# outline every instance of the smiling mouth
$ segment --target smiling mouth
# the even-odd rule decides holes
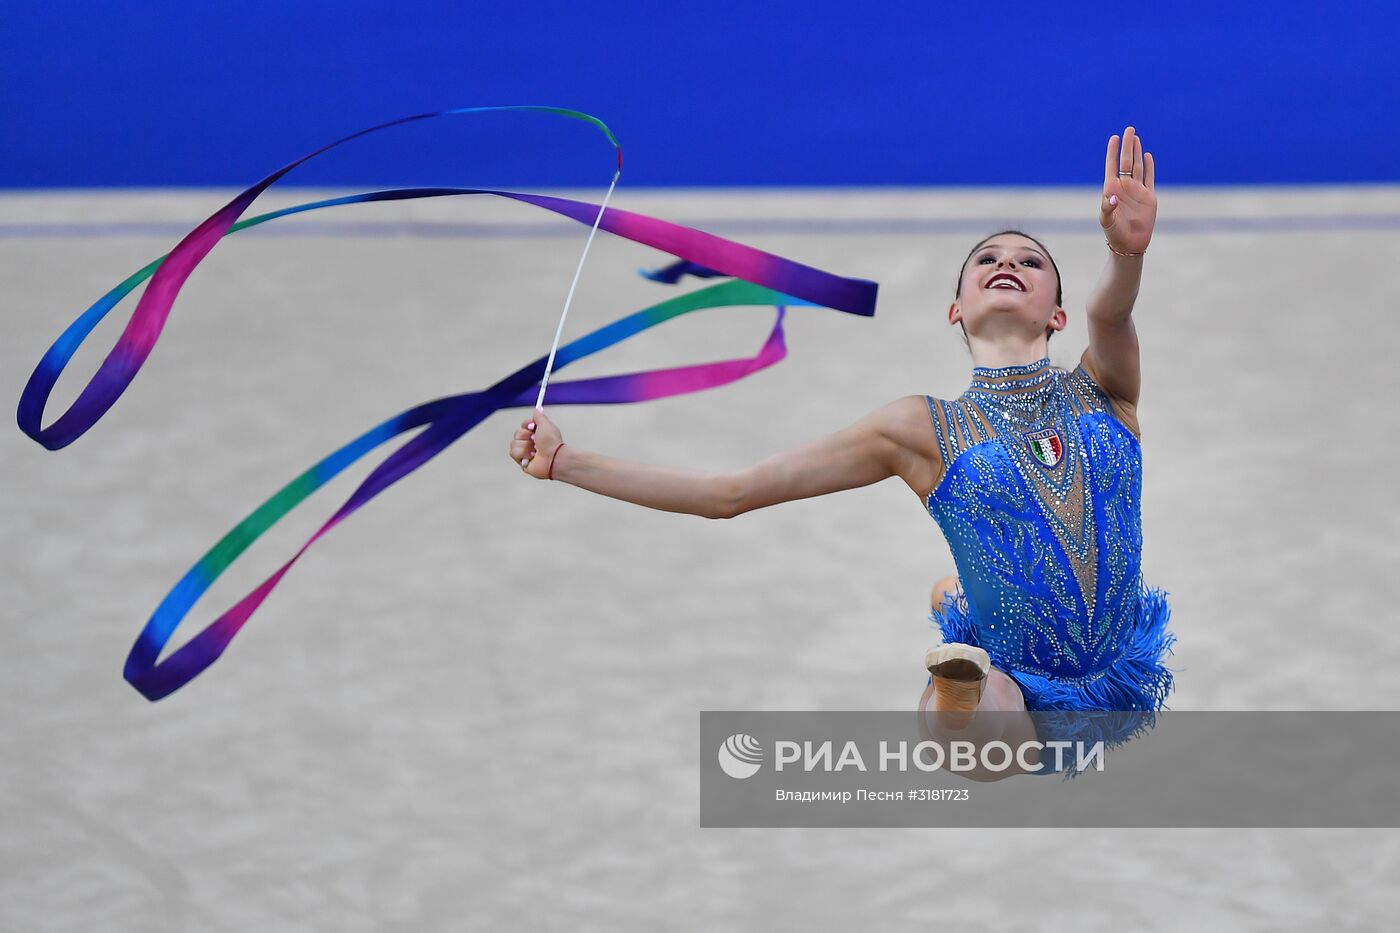
[[[1018,278],[1006,273],[1001,273],[992,277],[985,287],[988,289],[1003,289],[1014,290],[1022,292],[1027,291],[1024,285]]]

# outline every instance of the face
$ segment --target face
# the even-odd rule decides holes
[[[1004,233],[990,239],[973,252],[963,269],[959,297],[949,308],[949,323],[955,326],[961,321],[969,334],[986,335],[1008,331],[1022,331],[1031,336],[1063,329],[1067,320],[1064,310],[1054,304],[1059,284],[1055,270],[1042,250],[1029,238]]]

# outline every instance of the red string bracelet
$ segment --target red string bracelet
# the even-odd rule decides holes
[[[547,479],[552,480],[553,471],[558,452],[565,444],[561,442],[561,443],[552,454],[550,467],[547,475]]]

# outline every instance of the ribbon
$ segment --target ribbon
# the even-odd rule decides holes
[[[697,278],[709,278],[720,277],[720,273],[686,260],[679,260],[666,266],[654,270],[642,269],[638,271],[642,276],[656,282],[664,284],[675,284],[685,277],[690,276]]]
[[[736,242],[651,217],[561,198],[479,188],[409,188],[371,192],[307,203],[237,221],[261,192],[299,164],[337,145],[381,129],[436,116],[503,110],[543,111],[593,123],[617,146],[605,124],[589,115],[560,108],[521,106],[465,108],[403,118],[355,133],[294,161],[237,196],[187,235],[173,250],[137,271],[98,300],[62,333],[41,359],[22,392],[17,415],[20,429],[52,451],[66,446],[94,425],[129,385],[153,349],[183,282],[223,236],[291,214],[354,203],[446,196],[486,194],[517,200],[665,251],[706,270],[734,278],[630,314],[559,348],[553,366],[558,369],[682,314],[719,307],[777,305],[777,318],[768,339],[753,357],[558,383],[551,390],[553,404],[618,404],[675,396],[731,383],[779,361],[787,355],[782,325],[787,305],[820,306],[864,316],[873,316],[877,287],[874,282],[840,277]],[[436,399],[389,418],[322,459],[261,504],[200,558],[162,600],[135,641],[124,666],[124,678],[149,700],[156,701],[183,687],[215,661],[304,552],[328,531],[393,484],[424,464],[498,409],[534,405],[532,391],[546,376],[547,357],[540,357],[483,390]],[[254,541],[311,494],[374,449],[403,432],[424,428],[385,458],[336,511],[275,573],[161,662],[160,655],[189,611],[209,587]],[[43,411],[54,385],[83,340],[123,297],[149,278],[149,283],[119,340],[72,405],[49,428],[42,427]]]

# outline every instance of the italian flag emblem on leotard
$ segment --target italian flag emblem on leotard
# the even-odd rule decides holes
[[[1027,436],[1026,440],[1029,445],[1031,452],[1040,463],[1049,469],[1055,466],[1060,462],[1063,455],[1063,443],[1055,429],[1048,429]]]

